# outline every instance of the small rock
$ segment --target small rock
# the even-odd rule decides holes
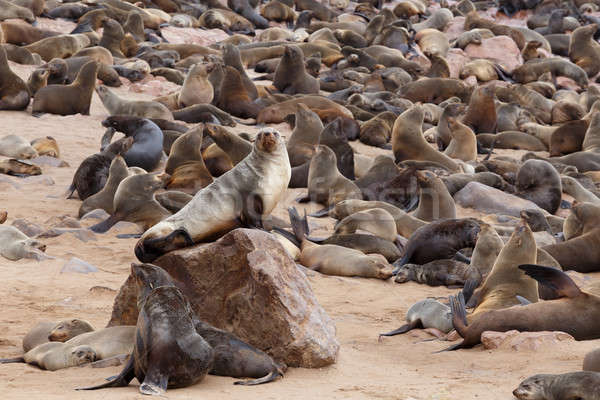
[[[472,208],[478,211],[490,214],[504,214],[519,217],[522,210],[531,208],[539,210],[546,215],[546,211],[542,209],[532,202],[483,184],[478,182],[470,182],[453,196],[456,203],[463,207]]]
[[[28,161],[35,165],[41,166],[62,167],[69,167],[70,165],[66,162],[62,160],[52,157],[44,155],[45,156],[41,156],[28,160]]]
[[[5,183],[10,185],[14,188],[16,189],[20,189],[21,187],[21,185],[20,185],[11,178],[3,175],[0,175],[0,183]]]
[[[517,67],[522,64],[522,59],[520,51],[515,42],[508,36],[500,35],[491,38],[483,39],[481,44],[469,44],[465,49],[466,54],[473,59],[481,58],[489,60],[499,64],[506,70],[510,72]]]
[[[104,210],[102,209],[96,209],[86,213],[83,217],[82,215],[81,220],[88,219],[94,219],[103,220],[111,216]]]
[[[65,264],[61,270],[61,273],[66,273],[68,272],[85,274],[93,272],[98,272],[98,268],[80,259],[73,257]]]
[[[45,223],[47,226],[63,228],[82,228],[81,223],[77,219],[67,215],[63,215],[59,216],[54,216],[47,220]]]
[[[130,222],[124,221],[120,221],[114,225],[112,229],[121,231],[125,230],[126,231],[132,231],[135,233],[143,233],[143,232],[137,224]]]
[[[535,332],[521,332],[514,330],[506,332],[500,332],[486,331],[481,334],[481,341],[485,349],[499,349],[497,348],[511,349],[517,351],[537,351],[543,346],[556,344],[565,341],[576,341],[573,337],[566,333],[558,331],[551,332],[547,331]]]
[[[448,52],[446,59],[448,63],[450,70],[450,77],[457,79],[459,78],[460,72],[466,63],[470,61],[470,59],[467,55],[462,49],[456,48],[451,48]]]
[[[30,222],[25,219],[17,219],[12,222],[13,226],[29,237],[34,237],[38,235],[44,231],[44,228],[34,223]]]

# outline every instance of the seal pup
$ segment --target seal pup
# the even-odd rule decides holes
[[[229,376],[237,378],[258,378],[250,381],[234,381],[235,385],[254,385],[271,382],[282,376],[286,366],[278,364],[268,355],[262,351],[244,342],[231,333],[216,328],[200,320],[194,315],[194,324],[196,331],[207,341],[214,351],[214,362],[209,374],[223,376]],[[135,277],[136,285],[138,289],[138,299],[145,299],[153,289],[163,286],[177,286],[171,277],[164,269],[152,264],[137,264],[133,263],[131,267],[131,274]]]
[[[37,366],[41,369],[45,370],[54,371],[62,369],[81,365],[96,361],[97,357],[95,350],[90,346],[85,345],[75,346],[60,342],[48,342],[38,346],[25,353],[23,357],[19,357],[10,359],[0,359],[0,364],[9,363],[25,363]]]
[[[470,280],[479,283],[481,280],[481,274],[476,268],[462,262],[450,259],[444,259],[440,260],[435,260],[422,265],[412,264],[405,264],[399,270],[394,280],[397,283],[404,283],[410,281],[429,285],[430,286],[446,286],[450,287],[463,286]]]
[[[77,169],[75,173],[71,184],[67,191],[67,198],[71,198],[74,192],[77,191],[79,198],[83,200],[97,193],[104,187],[112,161],[117,155],[121,155],[131,148],[135,139],[130,138],[122,138],[112,143],[102,151],[84,159]]]
[[[199,382],[206,376],[213,364],[214,350],[195,330],[192,310],[188,300],[178,288],[170,286],[161,286],[152,290],[145,298],[138,302],[140,310],[135,331],[134,349],[126,365],[118,376],[113,380],[97,386],[79,389],[80,390],[92,390],[111,387],[123,387],[128,385],[134,377],[141,383],[139,390],[142,394],[153,395],[163,395],[168,388],[186,387]]]
[[[405,160],[430,161],[436,162],[447,168],[452,172],[460,172],[459,165],[449,157],[432,148],[426,141],[422,133],[422,128],[424,117],[423,107],[419,105],[415,105],[400,115],[395,121],[392,132],[392,149],[397,163]]]
[[[172,214],[159,204],[155,197],[155,192],[164,187],[166,182],[171,177],[167,174],[146,173],[132,175],[127,177],[120,182],[115,193],[113,201],[113,207],[114,211],[108,218],[101,222],[89,228],[96,233],[102,233],[106,232],[119,221],[126,221],[136,223],[142,225],[144,231]]]
[[[600,307],[600,297],[587,292],[581,291],[568,275],[558,269],[536,265],[522,265],[518,267],[539,283],[556,290],[560,298],[555,300],[550,300],[485,312],[478,315],[467,324],[465,318],[464,304],[460,300],[452,296],[450,302],[453,315],[453,326],[464,340],[446,350],[453,350],[473,347],[481,341],[481,334],[485,331],[505,332],[511,330],[517,330],[523,332],[552,331],[562,331],[571,335],[577,340],[590,340],[600,338],[600,327],[596,322],[596,316]]]
[[[433,328],[445,333],[449,332],[453,329],[452,322],[452,316],[450,307],[434,299],[427,298],[412,305],[407,312],[406,317],[406,324],[395,330],[385,333],[380,334],[379,336],[393,336],[405,333],[414,329],[424,329]]]
[[[277,67],[273,80],[273,84],[280,92],[293,95],[296,94],[319,94],[319,81],[314,77],[307,73],[305,68],[303,52],[297,45],[287,45],[285,49],[284,53]]]
[[[140,167],[146,171],[151,172],[157,167],[162,157],[163,151],[163,132],[155,123],[148,119],[139,117],[122,115],[111,116],[102,121],[102,126],[125,134],[125,137],[133,138],[133,143],[127,151],[121,154],[129,167]]]
[[[477,156],[477,140],[475,134],[469,127],[453,118],[449,117],[447,120],[449,130],[452,138],[447,148],[445,149],[444,154],[451,158],[459,159],[466,162],[471,161],[475,161]]]
[[[208,74],[213,71],[214,65],[212,64],[207,64],[203,65],[199,64],[195,64],[187,74],[177,100],[179,108],[183,108],[197,104],[210,104],[213,99],[214,91],[212,84],[208,79]]]
[[[22,342],[22,346],[25,353],[37,346],[44,343],[51,341],[66,342],[74,337],[87,332],[94,331],[94,329],[90,323],[84,320],[75,318],[73,319],[68,319],[56,322],[48,321],[38,322],[25,336]]]
[[[110,115],[117,115],[134,116],[144,118],[153,118],[169,120],[173,120],[174,119],[172,114],[167,107],[160,103],[153,101],[131,101],[123,99],[114,93],[104,85],[101,85],[96,88],[96,92]]]
[[[38,138],[31,141],[31,145],[38,154],[40,156],[47,156],[55,158],[60,158],[60,152],[57,140],[50,136],[47,136],[43,138]]]
[[[43,254],[46,249],[46,245],[34,239],[30,238],[13,226],[2,225],[0,228],[0,255],[9,260],[16,261],[23,258],[34,259],[40,261],[47,257]]]
[[[15,135],[7,135],[0,138],[0,155],[2,156],[20,159],[30,159],[38,156],[37,151],[33,148],[29,142],[23,138],[19,136]]]
[[[378,208],[373,208],[366,210],[357,212],[346,217],[337,223],[334,228],[336,235],[352,234],[359,230],[363,230],[394,243],[397,238],[396,224],[392,215],[384,209]]]
[[[291,176],[291,169],[284,140],[277,131],[266,129],[258,133],[251,153],[232,169],[213,181],[210,185],[199,191],[189,203],[177,213],[147,230],[136,244],[135,253],[138,259],[143,262],[150,262],[166,252],[179,248],[189,246],[196,242],[205,241],[218,236],[234,228],[239,220],[251,226],[262,225],[262,220],[269,215],[278,202],[289,183]]]
[[[300,246],[300,253],[298,261],[303,265],[312,270],[328,275],[355,277],[375,278],[385,280],[392,276],[392,271],[390,265],[382,255],[367,255],[355,249],[329,244],[321,245],[312,242],[308,240],[309,230],[306,215],[302,219],[295,208],[291,207],[288,210],[292,227],[296,241]]]
[[[44,113],[48,113],[62,115],[70,115],[79,113],[83,115],[89,115],[92,96],[96,82],[98,68],[98,64],[94,61],[89,61],[80,70],[74,82],[68,85],[48,85],[38,90],[33,99],[32,111],[32,115],[38,116]]]
[[[0,110],[24,110],[28,105],[30,101],[30,94],[28,86],[22,79],[11,70],[8,61],[6,52],[4,48],[0,48]]]
[[[499,254],[504,246],[504,242],[493,227],[486,223],[480,223],[480,230],[477,236],[477,240],[471,257],[471,261],[470,265],[476,267],[480,272],[482,277],[486,278],[493,266]]]
[[[513,391],[513,395],[520,400],[548,400],[575,399],[596,400],[600,400],[600,393],[597,389],[600,384],[600,374],[593,372],[578,371],[562,374],[538,374],[530,377],[521,382],[517,388]]]

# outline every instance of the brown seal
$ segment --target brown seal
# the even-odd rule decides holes
[[[50,341],[65,342],[83,333],[92,331],[95,329],[86,320],[76,319],[68,319],[56,322],[48,321],[39,322],[24,336],[22,345],[25,353],[39,345]]]
[[[172,214],[158,203],[154,195],[157,190],[163,188],[170,176],[166,174],[147,173],[128,176],[120,182],[115,193],[113,203],[114,211],[108,218],[97,224],[89,228],[96,233],[102,233],[106,232],[119,221],[126,221],[139,224],[146,230]]]
[[[31,145],[37,152],[39,156],[47,156],[55,158],[60,158],[60,152],[59,147],[57,142],[54,138],[50,136],[45,136],[47,137],[35,139],[31,141]]]
[[[537,81],[544,73],[550,72],[554,76],[562,76],[567,77],[573,80],[582,88],[588,88],[588,77],[585,70],[581,68],[578,64],[556,57],[536,60],[526,63],[514,69],[511,75],[515,81],[524,84]]]
[[[121,42],[124,38],[125,34],[122,27],[118,22],[110,18],[106,18],[102,23],[103,31],[102,36],[98,45],[109,50],[111,54],[115,57],[121,58],[125,58],[125,56],[121,50]]]
[[[494,100],[494,91],[493,87],[479,87],[473,91],[470,99],[466,114],[462,122],[466,125],[471,127],[475,133],[494,133],[496,128],[497,115]]]
[[[363,123],[360,128],[360,133],[359,135],[360,141],[368,145],[384,148],[388,147],[388,143],[392,135],[392,129],[397,115],[390,111],[386,111],[378,114],[374,117]]]
[[[294,207],[289,209],[290,220],[296,239],[300,243],[301,251],[299,258],[299,262],[308,268],[327,275],[348,276],[357,276],[369,278],[387,279],[393,275],[389,264],[382,255],[366,255],[359,251],[350,248],[329,244],[323,245],[319,245],[309,241],[306,237],[309,233],[306,217],[301,218]]]
[[[272,0],[263,6],[260,11],[261,15],[268,20],[272,21],[281,22],[289,22],[293,23],[296,18],[296,14],[294,10],[286,5],[276,0]]]
[[[411,264],[405,264],[399,270],[394,280],[397,283],[403,283],[411,281],[432,286],[464,286],[470,280],[476,282],[481,281],[481,275],[477,268],[471,266],[465,263],[451,259],[441,259],[432,261],[423,265]]]
[[[471,161],[475,161],[477,156],[477,140],[475,134],[469,127],[453,118],[447,118],[448,125],[452,138],[447,148],[445,149],[444,154],[452,158],[459,159],[466,162]]]
[[[328,116],[337,115],[354,119],[352,113],[346,108],[322,96],[310,95],[300,97],[288,100],[263,108],[259,113],[257,117],[257,124],[279,123],[284,122],[286,118],[289,114],[294,114],[297,108],[297,103],[303,103],[310,109],[318,114],[327,112]]]
[[[217,105],[221,109],[235,116],[242,118],[256,118],[261,108],[253,102],[244,86],[239,72],[235,68],[228,66],[224,66],[225,74],[221,83],[219,96]]]
[[[457,172],[460,170],[459,165],[447,156],[432,148],[426,141],[422,133],[422,126],[424,117],[423,106],[415,105],[398,117],[394,123],[392,135],[392,149],[397,163],[405,160],[432,161],[440,164],[446,167],[453,172]]]
[[[205,124],[204,133],[210,136],[218,147],[229,156],[228,157],[234,165],[236,165],[249,155],[252,151],[253,146],[251,142],[231,132],[225,128],[218,125],[210,124]]]
[[[411,82],[402,87],[399,91],[400,96],[414,102],[431,103],[438,104],[454,96],[459,97],[462,101],[467,102],[470,98],[472,89],[466,85],[463,81],[455,79],[445,78],[426,78]]]
[[[258,97],[258,92],[256,87],[252,81],[248,76],[242,64],[240,51],[237,47],[232,44],[226,44],[223,49],[223,61],[225,66],[229,66],[235,68],[239,73],[243,84],[249,96],[253,101]]]
[[[213,100],[214,92],[212,85],[208,79],[208,74],[212,71],[213,65],[209,64],[202,65],[196,64],[190,70],[186,76],[181,89],[178,95],[178,104],[179,108],[183,108],[197,104],[209,103]]]
[[[556,170],[550,163],[540,160],[527,160],[518,170],[516,182],[517,195],[533,202],[553,215],[559,208],[562,196],[562,189],[560,176]]]
[[[114,210],[113,202],[115,193],[121,181],[130,175],[130,173],[124,159],[118,154],[111,162],[106,182],[100,191],[84,199],[79,209],[79,218],[83,217],[87,213],[95,209],[104,209],[108,214],[112,214]]]
[[[83,115],[89,115],[91,100],[96,81],[98,66],[96,62],[91,61],[83,66],[73,83],[65,86],[59,85],[49,85],[41,89],[35,94],[32,107],[32,115],[37,115],[48,113],[63,115],[70,115],[79,113]]]
[[[456,213],[455,204],[453,199],[442,180],[433,173],[429,171],[417,171],[416,175],[419,188],[419,204],[417,209],[414,214],[414,217],[427,222],[433,221],[439,219],[456,218]]]
[[[313,112],[304,103],[299,103],[296,110],[295,115],[294,129],[287,143],[287,148],[291,166],[294,167],[301,165],[311,160],[315,152],[316,147],[319,143],[323,125],[318,115]]]
[[[588,150],[588,148],[583,148],[583,143],[586,137],[586,132],[594,130],[588,128],[591,124],[584,120],[578,120],[574,121],[570,121],[563,124],[551,133],[549,148],[550,156],[553,157],[560,156],[582,150]],[[600,119],[596,119],[596,124],[600,124]],[[591,144],[589,140],[586,144],[587,145]],[[595,121],[593,117],[591,121]],[[596,125],[594,127],[600,127],[600,126]]]
[[[392,242],[396,241],[397,235],[396,224],[394,218],[389,212],[384,209],[378,208],[374,208],[357,212],[344,218],[335,225],[335,235],[343,235],[352,234],[359,230],[367,231],[374,235]]]
[[[540,374],[534,375],[526,379],[513,391],[513,395],[520,400],[549,399],[547,400],[570,399],[581,399],[598,400],[600,397],[595,389],[600,383],[600,374],[591,372],[580,371],[562,374]]]
[[[34,96],[40,88],[47,86],[47,83],[50,72],[45,69],[37,69],[33,71],[28,79],[27,85],[31,96]]]
[[[451,297],[451,305],[453,316],[453,325],[463,339],[461,343],[451,346],[448,350],[472,347],[481,342],[481,334],[485,331],[505,332],[511,330],[535,332],[536,331],[558,331],[565,332],[571,335],[577,340],[588,340],[600,338],[600,326],[598,326],[596,316],[600,307],[600,297],[580,290],[567,274],[554,268],[535,265],[522,265],[518,267],[539,283],[555,289],[561,298],[554,300],[544,301],[497,310],[492,310],[478,315],[467,324],[463,305],[459,299]]]
[[[120,97],[105,86],[101,85],[96,88],[96,92],[100,98],[103,104],[110,114],[111,115],[135,116],[145,118],[155,118],[169,120],[173,120],[173,115],[164,105],[154,101],[144,101],[126,100]]]
[[[273,84],[280,92],[288,94],[319,94],[319,83],[317,79],[307,73],[305,68],[303,52],[298,46],[292,45],[285,46],[284,54],[275,72]]]
[[[179,189],[194,194],[201,189],[213,182],[213,178],[207,169],[203,159],[201,151],[202,143],[202,126],[191,130],[178,138],[173,144],[165,168],[165,172],[171,176],[166,185],[167,189]]]
[[[599,27],[595,24],[590,24],[576,29],[572,32],[568,55],[572,62],[573,62],[584,70],[588,77],[592,77],[600,72],[600,45],[594,39],[594,35]]]
[[[23,110],[28,106],[30,99],[30,94],[28,86],[25,82],[10,69],[5,49],[0,47],[0,110]]]
[[[285,144],[278,132],[271,130],[263,130],[257,135],[252,152],[229,172],[221,176],[208,186],[196,194],[193,200],[177,213],[147,230],[136,244],[135,253],[140,261],[149,262],[166,252],[198,242],[211,239],[234,228],[240,219],[249,225],[262,225],[262,220],[269,215],[278,202],[289,183],[291,172]],[[217,206],[220,211],[215,211]]]
[[[30,23],[35,22],[35,16],[33,12],[29,9],[18,5],[6,0],[0,0],[0,22],[9,19],[22,19]]]
[[[135,329],[136,338],[132,352],[126,365],[118,376],[113,380],[97,386],[87,388],[83,390],[93,390],[102,388],[127,386],[135,376],[141,383],[139,389],[142,394],[153,395],[163,395],[169,387],[185,387],[197,383],[205,377],[213,364],[214,350],[195,330],[195,317],[188,300],[179,289],[173,286],[160,286],[150,291],[143,297],[138,299],[139,315]]]
[[[32,53],[36,53],[40,55],[43,60],[47,62],[55,58],[66,58],[73,55],[78,51],[90,45],[91,43],[90,39],[84,34],[73,34],[69,35],[63,35],[48,37],[23,47]]]

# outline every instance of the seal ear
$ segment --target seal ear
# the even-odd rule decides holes
[[[579,296],[582,292],[567,274],[559,270],[554,268],[530,264],[519,265],[519,269],[523,270],[526,274],[534,279],[543,285],[555,290],[558,296],[563,297],[569,297],[571,298]]]

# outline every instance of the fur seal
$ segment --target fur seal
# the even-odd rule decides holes
[[[324,127],[318,115],[312,111],[304,103],[299,103],[295,115],[295,126],[289,139],[286,146],[290,161],[291,167],[295,167],[303,164],[311,160],[315,152],[316,146],[319,144],[321,132]]]
[[[442,180],[433,173],[429,171],[417,171],[416,174],[419,191],[419,205],[413,216],[423,221],[429,222],[439,219],[456,218],[456,211],[454,201]]]
[[[155,192],[159,189],[163,188],[170,176],[166,174],[148,173],[136,174],[127,177],[120,182],[115,193],[113,201],[113,206],[114,212],[105,220],[89,228],[96,233],[102,233],[106,232],[119,221],[126,221],[142,225],[144,231],[172,214],[156,201]]]
[[[178,189],[195,193],[213,182],[213,178],[207,169],[203,159],[201,151],[203,134],[201,129],[192,129],[177,139],[176,139],[172,146],[165,168],[165,172],[171,176],[166,185],[167,189]]]
[[[405,264],[399,270],[394,281],[397,283],[404,283],[410,281],[429,285],[430,286],[464,286],[469,279],[478,282],[481,280],[481,275],[476,268],[462,262],[450,259],[441,259],[432,261],[423,265],[411,264]]]
[[[211,184],[197,193],[192,201],[177,213],[147,230],[136,244],[135,253],[138,259],[143,262],[150,262],[166,252],[217,236],[232,229],[236,224],[236,220],[240,219],[250,225],[262,225],[262,219],[269,215],[278,202],[289,183],[291,175],[291,169],[284,141],[275,130],[263,130],[257,135],[252,152],[232,169],[218,178]]]
[[[214,351],[211,347],[195,330],[193,312],[188,300],[178,288],[171,286],[160,286],[150,291],[145,298],[138,300],[140,310],[135,331],[134,348],[126,365],[118,376],[113,380],[97,386],[80,389],[81,390],[93,390],[102,388],[127,386],[135,376],[141,384],[139,389],[142,394],[153,395],[163,395],[169,387],[173,388],[190,386],[202,380],[211,368],[213,363]]]
[[[31,145],[31,144],[21,137],[14,135],[7,135],[0,138],[0,155],[7,157],[15,158],[20,159],[30,159],[38,156],[37,152]]]
[[[396,114],[390,111],[386,111],[378,114],[362,124],[361,123],[359,138],[361,142],[372,146],[384,148],[388,147],[388,143],[391,137],[394,123],[397,117]]]
[[[129,167],[139,167],[151,173],[158,165],[161,159],[163,152],[163,135],[162,131],[155,123],[148,119],[126,115],[111,116],[102,121],[102,125],[115,131],[121,132],[127,137],[133,138],[133,143],[127,151],[121,154]]]
[[[220,109],[240,118],[256,118],[260,110],[260,106],[253,102],[243,84],[240,74],[237,69],[225,65],[224,70],[225,74],[221,83],[220,92],[218,99],[217,105]]]
[[[0,48],[0,110],[23,110],[28,106],[30,99],[30,94],[28,86],[24,81],[11,70],[8,61],[6,52],[4,48]]]
[[[490,225],[485,223],[481,223],[475,246],[472,253],[470,265],[477,268],[483,278],[487,277],[504,245],[503,241],[494,228]]]
[[[113,158],[110,166],[107,179],[105,184],[100,191],[86,198],[82,203],[79,209],[79,218],[83,217],[87,213],[95,209],[102,209],[111,215],[114,211],[113,202],[115,193],[121,181],[127,177],[130,173],[124,159],[119,154]]]
[[[212,124],[206,124],[204,128],[204,133],[208,135],[222,151],[226,153],[228,157],[234,165],[236,165],[248,156],[252,151],[252,143],[241,137],[220,126]]]
[[[580,399],[599,400],[600,396],[595,389],[600,383],[600,374],[592,372],[580,371],[562,374],[538,374],[530,377],[521,382],[517,388],[513,391],[513,395],[520,400],[538,400]]]
[[[23,47],[32,53],[36,53],[40,55],[43,60],[47,62],[55,58],[68,58],[82,49],[89,46],[91,43],[90,38],[85,34],[71,34],[67,35],[63,35],[48,37]]]
[[[62,342],[66,342],[74,337],[87,332],[94,331],[94,329],[88,321],[75,318],[73,319],[68,319],[56,322],[48,321],[39,322],[24,336],[22,346],[25,353],[39,345],[51,341]]]
[[[114,93],[104,85],[101,85],[96,88],[96,92],[110,115],[115,115],[132,116],[146,118],[155,118],[169,120],[174,120],[172,113],[162,104],[152,101],[134,101],[124,100]]]
[[[517,195],[533,202],[553,215],[559,208],[562,196],[562,188],[560,176],[556,170],[550,163],[540,160],[527,160],[518,170],[516,182]]]
[[[600,45],[595,41],[594,36],[598,27],[596,24],[585,25],[574,30],[571,36],[568,55],[571,61],[583,69],[589,78],[597,75],[600,71]]]
[[[555,289],[561,298],[554,300],[544,301],[481,313],[467,325],[464,308],[459,299],[451,296],[451,307],[453,315],[453,325],[464,341],[447,349],[450,350],[472,347],[480,342],[482,332],[487,331],[505,332],[510,330],[527,331],[561,331],[570,334],[577,340],[588,340],[600,337],[600,328],[596,322],[597,310],[600,306],[600,297],[580,290],[567,274],[554,268],[535,265],[522,265],[518,267],[539,283]]]
[[[92,195],[97,193],[104,187],[108,174],[108,170],[113,160],[117,155],[121,155],[131,148],[134,142],[133,138],[122,138],[112,143],[101,152],[88,157],[80,164],[75,173],[71,184],[68,190],[68,198],[70,198],[76,189],[80,199],[84,200]]]
[[[295,208],[288,209],[290,217],[290,222],[294,231],[295,236],[300,245],[301,252],[298,261],[309,269],[314,270],[326,275],[347,276],[351,277],[356,276],[368,278],[376,278],[385,280],[392,276],[392,271],[388,262],[381,255],[366,255],[359,251],[350,248],[329,244],[323,245],[319,245],[309,241],[306,237],[309,233],[308,223],[306,217],[301,218]]]
[[[514,69],[511,75],[516,82],[524,84],[531,82],[537,81],[542,74],[549,72],[555,77],[560,76],[567,77],[573,80],[582,88],[588,88],[588,77],[585,70],[578,65],[566,60],[557,57],[555,58],[537,59],[526,63]]]
[[[322,96],[309,95],[291,99],[264,108],[260,111],[257,117],[257,124],[279,123],[284,122],[286,117],[290,114],[295,113],[298,103],[303,103],[313,111],[320,115],[322,113],[326,111],[331,115],[333,114],[350,118],[353,118],[352,113],[346,108]]]
[[[462,122],[466,125],[472,128],[475,133],[492,133],[496,131],[497,116],[494,98],[494,91],[493,87],[478,87],[473,91],[464,117]]]
[[[568,194],[574,198],[579,202],[586,202],[595,204],[600,206],[600,198],[598,197],[592,192],[581,185],[575,178],[568,176],[561,176],[562,189],[564,193]]]
[[[250,98],[254,101],[258,96],[258,92],[256,87],[252,81],[248,76],[242,64],[240,51],[237,47],[232,44],[226,44],[223,49],[223,59],[224,65],[232,67],[236,69],[239,73],[243,84]]]
[[[27,8],[18,5],[6,0],[0,0],[0,22],[9,19],[22,19],[29,23],[35,22],[35,16],[31,10]]]
[[[121,41],[125,38],[125,33],[121,25],[115,19],[107,18],[102,21],[103,32],[99,44],[99,46],[103,47],[109,50],[112,55],[117,58],[125,58],[125,56],[121,50]]]
[[[337,223],[334,228],[336,235],[352,234],[359,230],[363,230],[371,233],[374,235],[392,242],[396,241],[397,237],[396,224],[393,216],[385,210],[380,208],[374,208],[357,212],[346,217]]]
[[[13,226],[8,226],[2,225],[0,228],[0,255],[9,260],[14,261],[24,258],[40,260],[46,258],[43,254],[47,246],[34,239],[31,239]]]
[[[208,78],[208,74],[214,69],[212,64],[201,65],[195,64],[187,74],[180,92],[178,96],[178,104],[179,108],[183,108],[197,104],[210,104],[213,99],[214,93],[213,87]]]
[[[475,161],[477,156],[477,140],[475,134],[469,127],[453,118],[449,117],[447,120],[448,125],[452,138],[447,148],[445,149],[444,154],[451,158],[459,159],[466,162],[471,161]]]
[[[406,160],[411,160],[432,161],[440,164],[446,167],[453,172],[459,172],[459,165],[447,156],[433,149],[426,141],[422,133],[422,127],[424,114],[422,106],[415,105],[397,117],[394,124],[392,134],[392,148],[397,163]]]
[[[380,334],[380,336],[392,336],[405,333],[411,330],[420,328],[424,329],[431,328],[437,329],[444,333],[448,333],[453,329],[452,324],[452,315],[448,306],[439,302],[435,299],[427,298],[412,305],[407,312],[406,317],[406,324],[395,330],[387,333]]]
[[[49,85],[37,91],[33,99],[32,112],[34,116],[46,113],[65,115],[70,115],[79,113],[83,115],[89,115],[92,96],[96,82],[98,68],[98,64],[94,61],[90,61],[83,66],[77,76],[74,82],[66,86],[60,85]]]
[[[179,110],[173,112],[173,116],[175,120],[191,123],[206,122],[214,122],[215,117],[221,125],[233,127],[237,124],[229,114],[210,104],[197,104],[192,106]]]
[[[285,46],[285,51],[277,67],[273,81],[273,84],[280,92],[288,94],[319,94],[319,83],[317,79],[307,73],[305,68],[303,52],[298,46],[292,45]]]
[[[0,359],[0,363],[17,363],[21,362],[37,366],[41,369],[52,371],[85,364],[98,360],[96,352],[91,346],[86,345],[74,346],[59,342],[48,342],[40,345],[25,353],[23,357],[8,359]]]
[[[27,84],[29,90],[30,96],[34,96],[37,91],[41,88],[46,86],[49,74],[49,71],[44,69],[37,69],[33,71],[28,79]]]

